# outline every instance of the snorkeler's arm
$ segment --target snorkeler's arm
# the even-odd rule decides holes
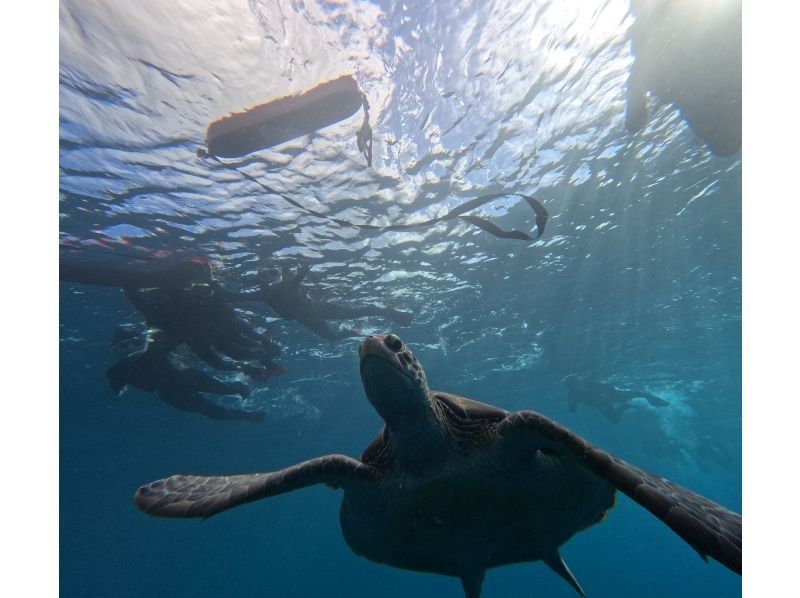
[[[122,268],[95,262],[81,262],[61,259],[59,265],[59,279],[64,282],[87,284],[96,286],[119,287],[129,286],[133,282],[135,287],[141,283],[140,277]]]
[[[231,303],[254,302],[263,301],[262,293],[263,287],[260,285],[253,288],[237,291],[230,290],[215,282],[214,288],[214,292],[225,300]]]
[[[301,263],[297,268],[296,273],[291,277],[290,288],[297,290],[301,286],[302,282],[311,269],[311,265],[307,263]]]
[[[113,264],[109,262],[81,260],[62,255],[59,264],[59,277],[61,281],[99,286],[126,288],[167,287],[180,286],[191,280],[210,280],[211,272],[207,260],[199,256],[175,261],[157,259],[145,260],[134,260],[127,263],[119,261]]]
[[[181,343],[160,329],[153,328],[148,333],[146,344],[142,353],[154,358],[161,358],[165,357]]]

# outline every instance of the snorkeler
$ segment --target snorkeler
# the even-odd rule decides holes
[[[172,344],[170,350],[185,342],[198,357],[214,368],[225,371],[240,371],[257,380],[264,381],[271,377],[283,374],[286,370],[272,360],[280,354],[280,346],[267,334],[256,331],[232,306],[229,295],[213,277],[211,266],[206,257],[196,256],[175,261],[162,258],[135,258],[132,263],[72,260],[63,251],[60,262],[60,277],[62,281],[121,288],[129,300],[143,314],[148,327],[163,330]]]
[[[155,258],[151,259],[135,258],[128,263],[71,259],[66,257],[67,253],[61,252],[59,267],[59,277],[61,281],[99,286],[126,288],[143,288],[148,287],[171,288],[179,288],[193,281],[210,281],[212,277],[210,264],[207,259],[201,256],[194,256],[177,260],[169,260],[165,258]]]
[[[229,295],[216,281],[206,282],[195,282],[180,289],[151,288],[137,289],[125,288],[124,292],[131,302],[144,316],[148,326],[162,330],[177,343],[186,343],[195,354],[213,368],[224,371],[242,371],[250,377],[262,381],[285,373],[286,369],[272,361],[280,354],[281,348],[269,335],[256,331],[250,323],[237,313],[231,304]]]
[[[238,395],[244,399],[249,393],[249,388],[245,383],[223,381],[197,368],[188,367],[169,355],[176,344],[161,331],[151,329],[144,348],[121,358],[106,371],[110,386],[115,393],[119,393],[128,385],[155,395],[166,403],[180,410],[197,413],[214,420],[240,420],[260,422],[265,418],[262,412],[227,408],[204,396],[204,393],[220,395]],[[114,336],[118,347],[123,339],[127,345],[131,342],[130,333]]]
[[[297,321],[319,336],[334,342],[360,333],[354,330],[336,329],[325,320],[338,320],[372,316],[380,316],[388,318],[402,326],[409,326],[414,318],[412,313],[379,306],[367,306],[349,307],[312,299],[301,284],[311,268],[308,264],[302,264],[293,272],[287,265],[282,268],[279,279],[273,283],[261,286],[257,290],[238,294],[238,299],[262,301],[283,318]]]
[[[578,403],[591,405],[598,409],[607,419],[614,423],[619,423],[624,412],[632,407],[631,401],[636,398],[645,398],[653,407],[667,407],[669,403],[647,391],[631,390],[620,390],[610,384],[592,380],[576,375],[569,375],[563,381],[568,391],[567,400],[570,411],[575,413]]]

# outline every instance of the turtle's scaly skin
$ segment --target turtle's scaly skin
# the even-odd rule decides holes
[[[461,577],[467,598],[478,598],[485,569],[518,562],[542,560],[582,594],[581,588],[559,555],[559,548],[576,533],[600,521],[614,502],[615,488],[623,492],[662,520],[702,555],[712,557],[736,572],[741,572],[741,517],[678,485],[634,467],[601,450],[538,413],[530,411],[512,413],[445,392],[429,391],[423,369],[398,337],[390,334],[368,337],[360,347],[362,381],[368,398],[387,424],[358,460],[340,455],[320,457],[277,472],[223,477],[176,476],[141,487],[135,495],[136,506],[152,515],[172,517],[205,517],[244,503],[320,483],[345,489],[339,518],[345,539],[354,552],[371,560],[402,568]]]

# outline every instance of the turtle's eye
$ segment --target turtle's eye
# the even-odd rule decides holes
[[[384,343],[388,348],[394,352],[398,352],[402,350],[403,344],[399,337],[393,334],[389,334],[384,337]]]

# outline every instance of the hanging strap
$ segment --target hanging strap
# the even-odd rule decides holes
[[[352,227],[364,230],[383,231],[403,230],[430,226],[442,222],[459,218],[497,237],[527,241],[532,241],[541,237],[544,232],[549,215],[544,206],[536,198],[518,193],[496,193],[484,195],[467,201],[443,215],[426,221],[411,223],[398,223],[383,226],[363,223],[355,223],[336,218],[329,215],[304,206],[295,200],[279,192],[232,164],[227,164],[215,156],[198,152],[198,156],[210,158],[225,168],[234,170],[250,181],[258,185],[268,193],[279,197],[301,211],[337,224],[341,226]],[[470,211],[500,198],[514,196],[523,198],[533,210],[536,215],[537,236],[533,237],[522,231],[516,230],[504,231],[487,219],[476,216],[464,215]],[[371,138],[368,158],[371,162]],[[369,126],[365,119],[365,126]]]
[[[361,128],[357,134],[357,144],[358,148],[364,155],[367,161],[368,168],[372,166],[372,130],[369,124],[369,104],[365,94],[361,93],[362,104],[364,111],[364,120]]]

